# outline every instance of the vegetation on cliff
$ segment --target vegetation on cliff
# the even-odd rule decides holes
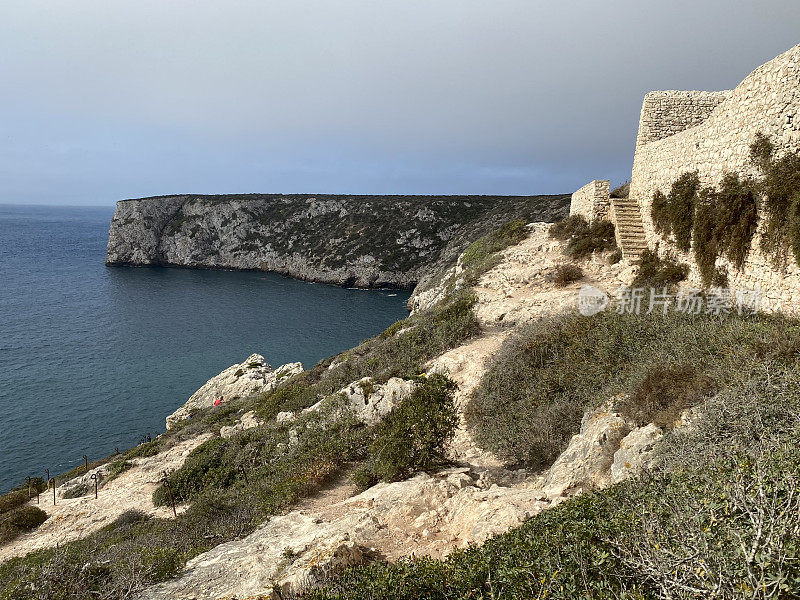
[[[309,595],[314,599],[337,598],[342,600],[436,598],[665,598],[791,598],[800,590],[800,419],[800,322],[773,317],[647,316],[602,314],[592,318],[574,316],[532,325],[507,342],[474,399],[472,424],[487,443],[512,458],[545,465],[577,428],[585,406],[593,406],[614,393],[627,393],[627,411],[640,422],[656,419],[672,422],[681,410],[695,405],[691,425],[668,432],[658,452],[657,464],[642,476],[601,491],[580,496],[536,516],[521,527],[479,546],[456,552],[445,560],[413,559],[352,569]]]
[[[550,236],[555,239],[566,242],[565,253],[575,259],[586,259],[593,253],[616,249],[615,228],[612,222],[605,220],[595,220],[590,223],[581,215],[571,215],[565,219],[555,222],[550,228]]]
[[[303,279],[366,287],[387,286],[412,287],[420,279],[437,272],[459,255],[469,243],[511,220],[536,221],[551,220],[564,215],[570,196],[377,196],[248,194],[217,196],[172,196],[119,202],[110,229],[107,264],[158,264],[200,267],[272,270]]]
[[[719,258],[724,257],[734,269],[742,270],[761,222],[760,248],[779,267],[785,264],[787,251],[791,251],[797,263],[800,264],[800,152],[790,152],[778,157],[773,144],[766,136],[759,134],[750,148],[752,167],[761,173],[760,179],[729,172],[715,188],[702,186],[697,172],[687,172],[674,182],[668,196],[658,190],[652,198],[651,216],[655,229],[666,240],[671,240],[679,250],[686,252],[692,249],[704,286],[721,285],[725,274],[717,264]]]
[[[270,421],[266,425],[244,431],[227,440],[216,436],[194,449],[182,467],[167,477],[176,501],[191,500],[190,508],[171,520],[129,515],[85,538],[7,561],[0,566],[0,598],[39,599],[127,598],[148,586],[179,574],[187,560],[226,541],[245,536],[271,515],[281,512],[337,474],[350,470],[360,485],[407,477],[419,471],[440,467],[445,460],[444,451],[456,425],[452,382],[442,375],[420,376],[425,362],[481,331],[473,311],[475,298],[468,290],[460,290],[432,309],[419,312],[359,346],[286,381],[272,392],[226,403],[214,409],[199,410],[172,430],[105,462],[122,467],[135,456],[151,456],[184,440],[229,424],[245,411],[253,410]],[[377,426],[367,427],[344,412],[336,392],[348,383],[367,377],[380,384],[395,376],[418,379],[414,393]],[[322,408],[290,422],[276,422],[277,412],[305,409],[325,397]],[[169,493],[162,487],[153,495],[155,504],[169,504]]]

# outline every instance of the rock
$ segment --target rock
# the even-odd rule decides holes
[[[556,497],[580,489],[593,489],[605,486],[611,481],[610,468],[614,460],[614,454],[620,447],[621,440],[631,431],[631,424],[621,415],[613,411],[611,401],[594,411],[586,414],[583,418],[580,433],[572,437],[567,448],[558,458],[548,471],[544,484],[544,490],[548,497]]]
[[[191,416],[192,411],[213,406],[214,401],[221,396],[223,401],[227,401],[269,391],[273,389],[282,381],[291,376],[302,372],[303,368],[301,363],[290,363],[273,370],[271,366],[267,364],[263,356],[254,353],[242,363],[231,366],[210,380],[194,393],[185,404],[166,419],[166,426],[168,430],[177,423]]]
[[[292,422],[297,419],[293,412],[279,412],[276,416],[276,422],[281,423],[288,422]]]
[[[347,539],[347,535],[342,535],[305,553],[284,572],[274,585],[273,595],[275,599],[296,597],[313,585],[347,568],[365,563],[366,549]]]
[[[622,439],[619,450],[614,453],[613,462],[611,466],[611,483],[617,483],[633,475],[639,474],[648,464],[656,445],[663,437],[663,432],[661,428],[652,423],[642,427],[636,428]]]
[[[394,377],[388,380],[386,384],[373,384],[371,378],[364,378],[350,384],[336,393],[345,399],[347,406],[359,420],[368,425],[374,425],[399,404],[411,395],[416,384],[412,381]],[[322,400],[311,407],[303,410],[302,414],[319,411],[326,401]]]
[[[223,426],[220,430],[220,436],[223,438],[230,438],[243,431],[263,425],[264,421],[257,417],[253,411],[247,411],[233,426]]]

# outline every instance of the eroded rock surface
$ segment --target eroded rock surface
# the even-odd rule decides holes
[[[221,398],[226,401],[242,398],[255,394],[271,391],[280,383],[291,376],[302,372],[303,368],[301,363],[290,363],[274,369],[266,362],[263,356],[256,354],[252,354],[242,363],[231,366],[207,382],[191,396],[187,402],[166,419],[166,426],[168,430],[177,423],[190,417],[193,410],[212,407],[216,399]]]

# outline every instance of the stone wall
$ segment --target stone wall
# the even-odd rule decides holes
[[[581,188],[572,195],[570,207],[570,215],[580,214],[590,221],[594,220],[609,219],[610,195],[610,180],[595,180]]]
[[[800,45],[753,71],[733,92],[725,92],[726,96],[702,123],[668,137],[637,145],[632,175],[631,196],[639,202],[647,241],[652,248],[658,242],[662,250],[669,249],[655,232],[650,215],[653,194],[657,190],[667,193],[675,180],[686,171],[698,171],[702,185],[716,186],[726,172],[736,172],[746,175],[757,175],[750,162],[749,148],[757,133],[762,132],[770,137],[780,154],[792,150],[800,150]],[[770,309],[800,306],[800,269],[789,259],[785,268],[775,268],[770,260],[760,253],[756,239],[742,273],[729,269],[730,286],[753,289],[760,286],[764,293],[764,308]],[[640,139],[645,140],[654,134],[640,132]],[[653,125],[645,125],[649,132],[660,127]],[[694,266],[692,279],[699,280]],[[691,262],[691,256],[683,256],[684,260]]]
[[[709,92],[701,91],[655,91],[648,93],[645,97],[641,111],[637,141],[637,147],[666,138],[703,123],[711,114],[717,106],[732,95],[732,91]]]

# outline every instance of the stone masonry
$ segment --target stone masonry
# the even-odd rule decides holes
[[[610,181],[606,180],[594,180],[581,188],[572,195],[570,207],[570,215],[580,214],[590,221],[595,220],[603,220],[609,218],[610,197]]]
[[[700,124],[706,120],[717,106],[732,95],[732,91],[711,92],[695,91],[654,91],[647,94],[643,102],[637,139],[637,147],[672,136],[685,130]]]
[[[673,182],[686,171],[697,171],[703,185],[716,186],[727,172],[756,176],[749,157],[749,147],[759,132],[766,134],[774,143],[779,154],[800,150],[800,44],[752,72],[735,90],[728,92],[659,92],[648,94],[643,107],[632,175],[631,198],[638,202],[648,243],[652,248],[658,243],[660,251],[673,250],[654,230],[650,215],[653,193],[658,190],[668,193]],[[728,267],[729,287],[752,290],[760,288],[762,292],[762,309],[798,312],[800,308],[800,270],[790,257],[782,267],[777,267],[759,251],[757,234],[742,272]],[[691,253],[679,257],[693,266],[691,280],[698,283],[699,277]]]

